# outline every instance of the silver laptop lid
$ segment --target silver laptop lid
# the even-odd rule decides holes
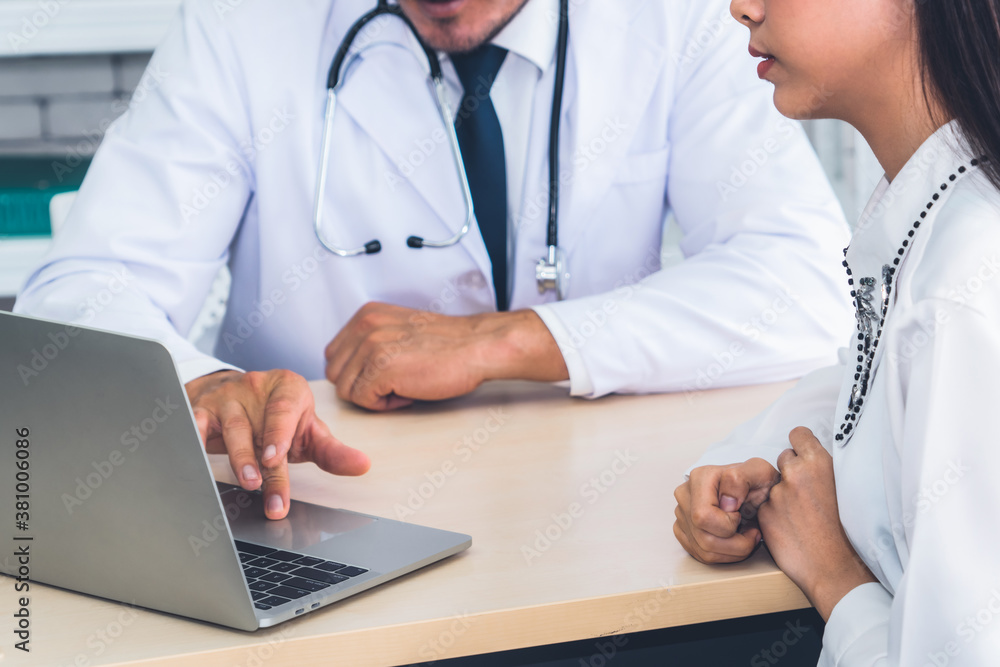
[[[0,506],[15,507],[16,496],[27,488],[28,518],[21,530],[16,524],[7,529],[29,546],[31,580],[245,630],[256,630],[258,623],[207,459],[172,358],[160,343],[0,312],[0,468],[13,471],[17,455],[28,462],[19,482],[14,473],[0,475]],[[0,562],[0,571],[13,575],[17,566],[10,560]]]

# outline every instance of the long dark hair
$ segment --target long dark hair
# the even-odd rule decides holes
[[[959,122],[975,154],[989,158],[982,168],[995,186],[1000,190],[1000,0],[915,0],[921,62],[924,73],[925,96],[932,95]]]

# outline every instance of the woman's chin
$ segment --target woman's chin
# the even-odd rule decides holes
[[[795,120],[808,120],[828,117],[824,112],[827,100],[817,93],[809,91],[804,94],[798,91],[791,91],[779,84],[775,86],[774,101],[775,106],[782,115]]]

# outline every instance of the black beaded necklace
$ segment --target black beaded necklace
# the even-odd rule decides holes
[[[861,277],[856,288],[852,271],[846,258],[849,249],[844,249],[845,259],[842,263],[846,270],[852,297],[855,301],[858,326],[857,343],[857,365],[846,413],[834,440],[846,443],[855,427],[869,390],[874,360],[879,345],[888,308],[893,281],[897,269],[908,252],[913,238],[930,211],[942,195],[936,191],[908,232],[891,264],[884,265],[882,269],[881,314],[877,313],[873,304],[873,294],[876,284],[875,277]],[[948,191],[950,183],[954,183],[960,176],[969,170],[965,165],[958,167],[939,188],[941,192]],[[988,158],[972,159],[969,165],[974,169]]]

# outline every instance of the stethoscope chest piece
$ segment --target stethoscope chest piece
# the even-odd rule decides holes
[[[559,300],[566,300],[568,296],[570,277],[564,251],[560,248],[550,248],[548,255],[540,259],[536,265],[536,278],[539,294],[550,290],[555,291]]]

